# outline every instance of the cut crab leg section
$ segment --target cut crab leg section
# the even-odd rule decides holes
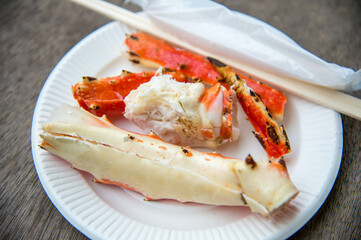
[[[206,204],[233,206],[249,206],[252,211],[267,216],[274,214],[286,206],[299,193],[291,181],[283,161],[277,162],[260,161],[256,162],[249,156],[244,160],[228,158],[215,153],[206,153],[170,144],[161,140],[154,135],[143,135],[117,128],[105,119],[97,117],[82,109],[64,106],[51,121],[43,125],[42,142],[40,147],[68,161],[74,168],[91,173],[100,182],[118,185],[141,193],[149,199],[173,199],[183,202],[194,202]]]
[[[175,81],[171,75],[158,73],[150,81],[141,85],[130,93],[124,100],[126,106],[124,116],[129,120],[146,132],[152,131],[162,139],[168,142],[184,146],[216,148],[225,143],[237,140],[240,134],[241,108],[234,90],[228,90],[219,83],[207,89],[202,83],[183,83]]]
[[[160,67],[166,67],[177,71],[187,76],[194,82],[201,81],[210,85],[216,84],[222,77],[212,65],[202,56],[194,54],[185,50],[176,48],[165,42],[142,32],[138,32],[127,35],[125,42],[129,49],[129,60],[137,64],[140,64],[157,68]],[[281,121],[283,117],[284,108],[287,100],[286,96],[281,92],[269,86],[245,76],[240,75],[255,92],[267,107],[276,121]]]
[[[208,59],[213,65],[222,75],[226,83],[234,89],[243,108],[254,128],[255,129],[254,134],[265,150],[270,160],[271,159],[277,159],[290,152],[291,152],[290,144],[285,130],[283,126],[278,126],[278,123],[273,118],[267,107],[262,102],[257,95],[247,84],[244,79],[234,72],[230,67],[215,59],[209,57]]]
[[[220,74],[216,71],[208,61],[201,56],[194,54],[182,49],[177,49],[161,40],[156,39],[145,33],[139,32],[127,35],[125,43],[129,48],[129,60],[137,64],[141,64],[145,66],[156,67],[164,67],[172,69],[184,74],[196,81],[200,80],[212,85],[218,82],[218,79],[222,78]]]
[[[121,115],[124,113],[125,106],[124,99],[129,93],[143,83],[148,82],[154,76],[155,72],[148,72],[134,73],[124,70],[123,69],[121,75],[112,77],[103,78],[83,77],[83,81],[72,86],[73,97],[81,107],[97,116],[101,116],[105,115],[109,117]],[[163,69],[164,72],[171,75],[176,81],[185,82],[187,81],[185,76],[174,71],[167,71]]]

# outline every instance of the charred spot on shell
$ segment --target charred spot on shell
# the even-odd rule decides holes
[[[168,67],[163,67],[162,70],[163,74],[165,72],[175,72],[175,70]]]
[[[128,51],[128,54],[133,57],[138,57],[140,56],[136,53],[132,51]]]
[[[268,125],[267,128],[267,133],[268,135],[272,140],[275,144],[279,144],[280,142],[279,136],[277,134],[274,126],[272,125]]]
[[[213,65],[217,67],[226,67],[227,65],[220,61],[216,59],[211,57],[207,57],[207,60]]]
[[[257,94],[251,89],[249,89],[249,92],[252,97],[258,102],[259,99],[258,98]]]
[[[249,90],[250,94],[256,102],[259,102],[260,100],[258,94],[256,93],[251,89]]]
[[[135,137],[129,134],[128,135],[128,136],[130,140],[134,140],[135,138]]]
[[[143,76],[145,76],[145,77],[149,76],[149,72],[143,72]]]
[[[84,76],[82,78],[84,83],[89,83],[96,80],[98,79],[94,77]]]
[[[255,92],[251,89],[249,91],[251,96],[255,98],[253,99],[255,99],[259,100],[260,96],[259,94]]]
[[[284,136],[287,141],[288,139],[288,137],[283,124],[282,126],[281,124],[281,129]]]
[[[38,145],[38,147],[44,150],[46,150],[46,148],[44,146],[40,145]]]
[[[252,132],[259,142],[264,149],[266,149],[266,147],[264,139],[259,133],[252,131]]]
[[[123,77],[128,76],[133,73],[131,72],[126,70],[122,70],[121,74]]]
[[[134,62],[132,63],[139,64],[140,62],[141,61],[134,59],[129,59],[129,61]]]
[[[238,74],[235,74],[236,79],[239,80],[241,79]],[[252,89],[251,91],[253,92]]]
[[[89,108],[89,110],[99,110],[100,108],[100,106],[96,105],[91,105]]]
[[[287,171],[286,163],[283,156],[277,161],[280,165],[281,164]]]
[[[261,95],[260,94],[255,92],[255,93],[258,98],[261,98]]]
[[[291,149],[290,144],[288,140],[286,140],[285,143],[287,149],[290,150]]]
[[[133,140],[136,138],[130,134],[129,134],[123,138],[124,143],[125,142],[128,142],[129,140]]]
[[[131,34],[130,35],[126,35],[127,37],[131,39],[139,41],[138,40],[140,39],[136,36]]]
[[[283,125],[280,126],[282,127],[280,127],[285,138],[285,144],[288,150],[290,150],[291,149],[289,140],[287,134]]]
[[[178,63],[178,67],[183,70],[187,69],[188,68],[186,64],[180,63]]]
[[[268,115],[272,120],[273,118],[268,108],[266,106],[265,109]]]
[[[184,156],[188,156],[189,157],[193,155],[189,150],[183,147],[181,147],[182,152],[186,155]]]
[[[250,154],[249,154],[245,160],[246,164],[251,166],[251,169],[254,169],[257,165],[257,164],[254,160]]]

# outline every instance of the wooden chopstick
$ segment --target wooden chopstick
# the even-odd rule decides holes
[[[188,43],[182,41],[154,25],[148,18],[139,15],[120,7],[102,0],[70,0],[72,1],[110,18],[121,22],[135,29],[146,32],[184,48],[204,56],[209,56],[217,59],[258,79],[268,84],[310,101],[320,105],[334,110],[338,112],[354,118],[361,121],[361,100],[352,96],[339,91],[324,87],[304,82],[303,81],[267,72],[249,65],[242,64],[233,60],[220,55],[211,54],[206,51],[199,49]]]

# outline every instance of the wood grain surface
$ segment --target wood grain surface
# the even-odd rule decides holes
[[[65,220],[46,195],[39,181],[33,162],[30,144],[30,133],[32,116],[38,95],[46,79],[59,60],[78,42],[91,32],[110,21],[106,18],[67,1],[45,0],[0,0],[0,97],[1,101],[0,108],[0,152],[1,156],[0,181],[0,239],[86,239],[86,237]],[[258,18],[272,25],[285,33],[306,49],[325,60],[357,70],[361,68],[361,2],[357,0],[321,0],[317,1],[307,0],[280,0],[276,1],[258,0],[218,1],[230,8]],[[342,115],[344,134],[344,144],[341,168],[333,188],[324,204],[311,220],[289,239],[361,239],[360,215],[361,191],[360,187],[361,129],[361,122]],[[352,92],[352,96],[361,97],[361,91]],[[127,5],[127,9],[138,10],[135,6]],[[123,1],[113,1],[123,7]]]

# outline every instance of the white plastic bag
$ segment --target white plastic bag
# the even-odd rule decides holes
[[[302,48],[290,38],[275,28],[259,20],[244,14],[227,9],[225,6],[208,0],[199,0],[195,1],[187,0],[128,0],[141,6],[146,14],[156,25],[183,40],[209,52],[222,55],[240,62],[251,64],[271,72],[332,88],[340,90],[349,91],[357,90],[361,89],[361,70],[355,72],[349,68],[342,67],[336,64],[326,62]]]

